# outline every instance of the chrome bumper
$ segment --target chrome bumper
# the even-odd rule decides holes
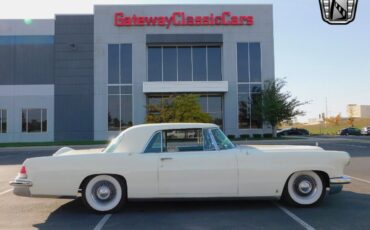
[[[351,178],[347,176],[342,176],[340,177],[330,178],[330,185],[346,184],[352,183],[351,182]]]
[[[330,189],[329,194],[335,194],[341,192],[343,188],[343,184],[347,184],[351,183],[351,178],[347,176],[342,176],[340,177],[330,178]]]
[[[17,179],[17,178],[13,180],[8,183],[15,188],[13,188],[13,193],[16,195],[21,196],[30,197],[31,195],[29,187],[30,187],[33,185],[32,181],[25,179]]]

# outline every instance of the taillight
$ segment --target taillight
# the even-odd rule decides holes
[[[27,177],[27,171],[25,166],[23,164],[18,175],[19,179],[20,178],[26,179]]]

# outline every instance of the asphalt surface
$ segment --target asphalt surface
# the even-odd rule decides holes
[[[279,201],[239,200],[233,201],[204,201],[130,202],[121,212],[105,215],[95,214],[84,207],[80,198],[73,199],[25,198],[14,196],[9,189],[8,181],[16,175],[20,168],[21,163],[27,158],[31,157],[51,155],[58,147],[0,148],[0,229],[352,229],[370,229],[370,137],[320,137],[316,138],[271,141],[249,141],[248,144],[278,144],[301,145],[318,145],[329,150],[343,150],[349,152],[352,158],[351,163],[344,172],[353,177],[353,183],[345,186],[344,191],[340,194],[328,196],[320,206],[309,208],[299,208],[287,205]]]

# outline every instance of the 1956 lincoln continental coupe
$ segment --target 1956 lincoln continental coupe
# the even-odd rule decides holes
[[[339,192],[343,184],[350,183],[350,178],[343,175],[343,168],[351,162],[348,153],[337,151],[326,151],[319,147],[311,146],[235,146],[216,125],[197,123],[165,123],[161,124],[150,124],[134,126],[122,132],[104,149],[74,150],[65,146],[51,156],[45,157],[29,158],[24,162],[18,175],[10,184],[14,187],[14,193],[21,196],[42,197],[76,197],[80,192],[85,205],[98,212],[106,212],[118,210],[130,199],[141,198],[257,198],[281,198],[296,205],[308,206],[320,203],[327,193]]]

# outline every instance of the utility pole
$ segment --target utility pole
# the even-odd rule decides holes
[[[328,116],[327,112],[328,114],[327,106],[327,97],[325,97],[325,114],[324,112],[325,115],[323,117],[324,126],[324,130],[325,134],[324,132],[325,135],[327,130],[326,123],[326,119]]]
[[[325,111],[326,117],[330,117],[328,115],[328,110],[327,101],[327,97],[325,97]]]

